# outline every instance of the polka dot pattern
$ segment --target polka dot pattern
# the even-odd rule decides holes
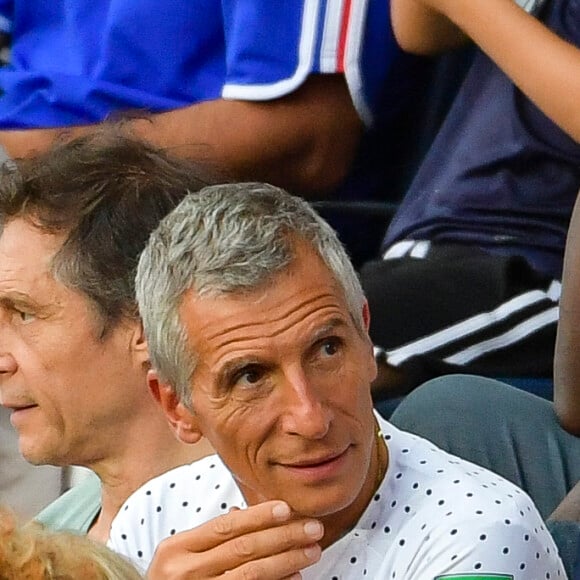
[[[406,580],[430,580],[444,574],[507,574],[518,580],[566,578],[557,550],[534,505],[526,494],[502,478],[478,466],[448,454],[422,438],[402,431],[379,418],[389,451],[390,463],[382,483],[354,528],[337,542],[324,551],[318,563],[302,571],[303,580],[379,578]],[[178,468],[152,480],[131,496],[114,521],[109,546],[138,563],[142,570],[146,568],[158,543],[165,537],[200,524],[229,510],[232,506],[245,507],[243,498],[225,467],[215,455],[188,466]]]
[[[232,507],[247,508],[244,498],[223,464],[217,456],[210,456],[194,463],[176,468],[148,482],[133,494],[126,502],[112,525],[109,544],[114,550],[126,555],[143,571],[148,567],[156,547],[164,538],[204,523],[213,518],[228,512]]]

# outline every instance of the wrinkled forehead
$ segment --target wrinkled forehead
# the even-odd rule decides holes
[[[27,219],[15,218],[6,222],[0,236],[0,284],[19,283],[23,285],[29,285],[41,282],[48,283],[49,281],[56,282],[52,273],[52,265],[54,257],[62,246],[64,239],[64,235],[43,232]]]
[[[350,318],[342,286],[336,280],[333,274],[315,251],[303,253],[299,252],[288,265],[264,279],[260,283],[226,290],[199,292],[194,288],[186,290],[180,302],[179,311],[181,319],[197,319],[190,330],[199,332],[199,314],[207,326],[220,326],[224,321],[236,327],[244,320],[245,324],[274,322],[278,320],[285,321],[295,310],[299,311],[302,307],[316,311],[328,303],[332,303],[337,311],[344,311],[344,316]]]

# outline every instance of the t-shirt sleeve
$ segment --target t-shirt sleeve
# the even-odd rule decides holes
[[[345,30],[354,19],[363,17],[364,11],[348,10],[349,3],[334,2],[329,3],[306,0],[299,2],[273,2],[269,0],[224,0],[223,5],[226,45],[227,80],[224,90],[224,97],[253,99],[259,100],[273,98],[292,92],[312,73],[327,72],[343,72],[342,54]]]
[[[310,74],[345,74],[356,107],[364,120],[366,108],[373,107],[381,94],[381,87],[393,57],[394,47],[385,40],[386,31],[390,29],[389,13],[384,2],[320,2],[316,0],[304,0],[300,2],[273,2],[269,0],[222,0],[226,54],[226,79],[222,93],[223,99],[268,100],[286,95],[297,89]],[[378,40],[377,32],[382,29],[382,38]]]

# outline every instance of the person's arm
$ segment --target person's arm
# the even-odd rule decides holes
[[[231,178],[272,182],[302,195],[320,194],[333,188],[344,178],[352,163],[363,129],[363,124],[354,107],[343,75],[313,75],[297,90],[285,97],[268,101],[214,100],[151,116],[147,119],[137,119],[130,122],[137,134],[182,156],[210,163]],[[12,158],[32,155],[45,149],[62,134],[71,137],[91,130],[94,125],[64,129],[12,131],[0,131],[0,142]]]
[[[433,55],[459,46],[467,40],[466,36],[457,25],[452,22],[448,17],[438,10],[429,6],[420,0],[391,0],[391,21],[396,40],[400,47],[407,52],[420,55]]]
[[[469,36],[513,81],[539,108],[574,139],[580,142],[580,50],[575,46],[561,39],[535,18],[527,13],[512,0],[392,0],[393,16],[400,5],[414,6],[414,10],[435,19],[437,14],[441,18],[446,18]],[[398,24],[400,31],[409,29]]]
[[[559,421],[565,430],[575,435],[580,435],[580,280],[580,203],[577,199],[572,215],[569,227],[565,249],[560,310],[554,360],[554,405]]]
[[[572,489],[564,498],[548,518],[551,521],[569,521],[580,522],[580,481]]]

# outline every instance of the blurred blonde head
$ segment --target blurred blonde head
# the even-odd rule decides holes
[[[142,580],[142,577],[130,563],[104,545],[96,542],[87,537],[70,533],[50,531],[34,521],[20,525],[10,510],[0,507],[0,580]]]

